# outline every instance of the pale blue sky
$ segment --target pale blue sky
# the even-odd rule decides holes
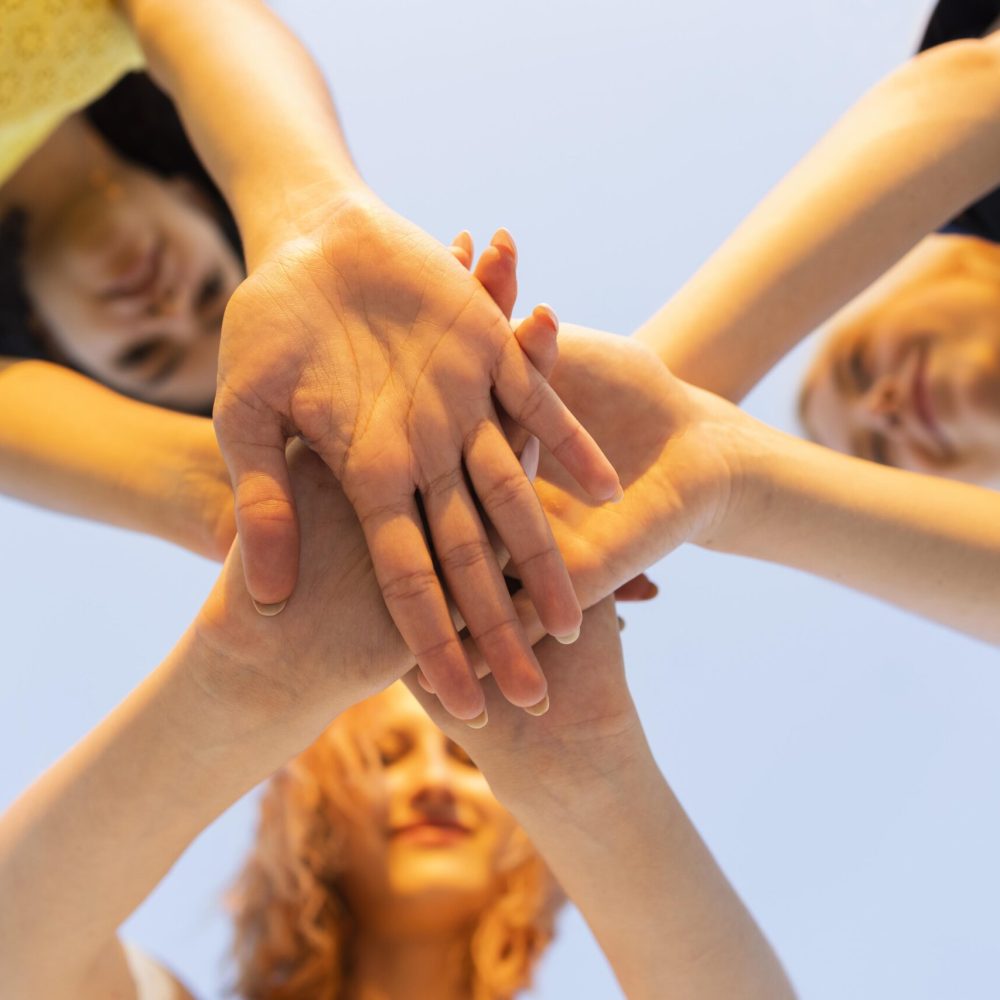
[[[511,0],[503,4],[383,0],[338,4],[286,0],[274,4],[306,38],[333,84],[352,147],[367,179],[388,202],[442,239],[467,226],[482,244],[499,224],[512,229],[521,249],[522,306],[548,300],[564,319],[627,334],[673,292],[770,186],[863,90],[908,54],[930,5],[924,0],[841,0],[837,4],[619,1]],[[663,591],[654,604],[626,609],[624,641],[633,689],[662,769],[809,1000],[985,1000],[997,996],[1000,811],[995,777],[1000,751],[1000,665],[995,650],[793,571],[688,549],[651,570]],[[195,613],[216,571],[212,565],[161,543],[0,501],[0,603],[8,623],[0,640],[1,806],[92,725],[157,663]],[[252,803],[244,801],[206,832],[127,927],[128,934],[183,974],[205,1000],[220,996],[226,928],[217,900],[251,836]],[[556,1000],[620,996],[608,968],[576,915],[568,912],[532,996]],[[791,430],[793,392],[804,358],[801,350],[776,371],[749,401],[754,414]]]

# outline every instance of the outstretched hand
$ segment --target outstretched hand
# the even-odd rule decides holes
[[[383,598],[400,632],[449,710],[463,719],[479,715],[484,697],[458,639],[430,550],[432,546],[462,616],[509,698],[526,706],[545,696],[544,679],[514,613],[474,500],[475,496],[519,568],[544,630],[565,637],[578,629],[581,611],[540,504],[502,432],[491,394],[518,425],[539,438],[588,497],[603,501],[619,495],[619,481],[608,460],[520,349],[500,308],[443,246],[372,199],[352,197],[264,256],[230,301],[223,328],[215,421],[220,444],[234,482],[237,517],[248,590],[263,613],[279,612],[293,592],[298,574],[299,523],[284,449],[290,436],[300,435],[337,476],[364,529]]]

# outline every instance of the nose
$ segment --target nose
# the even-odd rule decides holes
[[[414,788],[413,801],[422,811],[439,813],[450,811],[456,802],[453,784],[450,759],[443,747],[429,747],[414,760],[418,775]]]
[[[880,429],[895,429],[901,425],[903,397],[897,378],[890,372],[878,377],[861,399],[862,409],[874,426]]]

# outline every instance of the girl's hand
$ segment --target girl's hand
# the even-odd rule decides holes
[[[490,723],[479,731],[457,724],[417,682],[414,674],[407,675],[407,684],[442,730],[467,750],[488,779],[496,795],[510,804],[529,792],[537,798],[541,787],[557,798],[567,794],[586,795],[589,790],[599,790],[611,774],[630,759],[645,745],[640,722],[626,684],[614,599],[608,597],[585,612],[580,639],[569,647],[547,637],[535,647],[549,684],[551,706],[543,704],[541,717],[534,717],[505,703],[490,680],[484,681]]]
[[[576,630],[581,612],[541,507],[498,425],[492,394],[518,423],[552,449],[589,497],[611,500],[620,490],[615,470],[518,347],[509,325],[486,291],[435,241],[372,197],[355,194],[313,211],[285,241],[265,248],[229,303],[223,326],[215,420],[221,448],[233,477],[248,589],[267,615],[278,613],[295,588],[300,525],[284,449],[289,436],[300,435],[339,479],[363,527],[385,602],[396,624],[450,711],[465,719],[481,712],[483,695],[459,643],[430,551],[432,545],[446,583],[508,698],[530,705],[544,695],[544,680],[515,615],[466,480],[467,474],[495,530],[523,568],[524,582],[548,631],[563,636]],[[414,493],[420,496],[431,540],[426,539]]]

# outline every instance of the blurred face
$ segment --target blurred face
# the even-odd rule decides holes
[[[923,286],[887,300],[861,321],[833,330],[807,376],[801,407],[803,422],[816,441],[840,451],[909,470],[984,484],[1000,483],[1000,291],[995,282],[978,276],[959,275],[926,282]]]
[[[347,867],[340,884],[360,925],[372,931],[395,934],[424,934],[453,930],[469,923],[498,895],[501,873],[518,862],[524,841],[510,814],[499,805],[481,773],[462,749],[443,735],[400,682],[372,700],[352,719],[352,726],[364,740],[371,740],[381,765],[374,778],[372,807],[348,830]]]
[[[150,402],[188,409],[208,408],[214,396],[221,323],[224,307],[243,275],[241,263],[200,195],[186,182],[163,180],[124,163],[112,178],[96,177],[46,225],[32,229],[24,259],[25,282],[31,303],[55,351],[109,386]]]

